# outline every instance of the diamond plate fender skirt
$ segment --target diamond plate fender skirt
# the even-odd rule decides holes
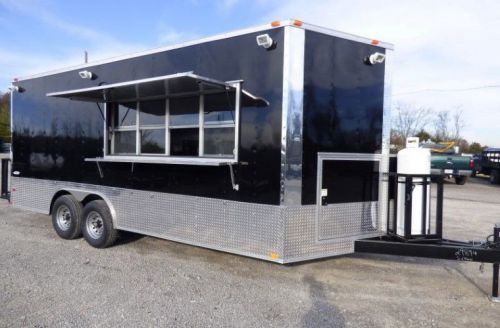
[[[90,194],[101,196],[114,211],[116,228],[193,245],[281,263],[287,263],[352,253],[355,240],[384,234],[370,226],[367,230],[357,214],[372,212],[363,210],[367,205],[350,205],[344,207],[340,204],[333,209],[329,218],[341,224],[328,223],[328,217],[323,217],[320,226],[324,225],[327,230],[322,236],[329,238],[318,239],[317,231],[316,206],[276,206],[181,195],[59,181],[12,177],[12,202],[13,206],[45,214],[49,213],[52,199],[57,192],[63,190],[70,192],[80,201]]]

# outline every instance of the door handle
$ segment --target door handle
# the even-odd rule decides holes
[[[328,193],[328,189],[321,189],[321,205],[323,206],[327,206],[328,204],[327,199]]]

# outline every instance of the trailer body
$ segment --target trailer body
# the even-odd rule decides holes
[[[84,204],[90,200],[101,199],[110,207],[114,228],[282,263],[293,262],[354,252],[354,240],[384,235],[389,191],[388,182],[384,175],[389,167],[390,44],[292,21],[281,21],[278,27],[268,25],[221,35],[179,45],[19,79],[12,83],[19,90],[13,93],[11,202],[15,206],[49,215],[58,196],[70,194]],[[266,35],[274,41],[268,50],[257,45],[256,37]],[[385,63],[370,64],[367,60],[374,53],[384,54]]]

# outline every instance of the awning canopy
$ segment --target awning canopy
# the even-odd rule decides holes
[[[152,98],[165,98],[189,96],[195,96],[202,93],[211,94],[215,94],[234,93],[236,89],[233,83],[220,81],[204,77],[197,75],[192,72],[184,72],[175,74],[111,84],[87,88],[48,93],[47,96],[65,98],[79,101],[94,102],[124,102]],[[241,96],[241,106],[255,106],[259,107],[268,106],[269,104],[265,99],[257,97],[242,89]]]

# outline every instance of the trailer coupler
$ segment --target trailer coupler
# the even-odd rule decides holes
[[[460,261],[488,263],[493,263],[493,273],[492,292],[489,300],[496,302],[500,302],[499,289],[500,245],[500,224],[496,224],[494,228],[493,235],[489,236],[485,242],[471,242],[457,241],[442,239],[435,240],[427,239],[402,240],[394,236],[388,235],[355,241],[355,252],[364,253],[371,253],[391,255],[429,258]]]

